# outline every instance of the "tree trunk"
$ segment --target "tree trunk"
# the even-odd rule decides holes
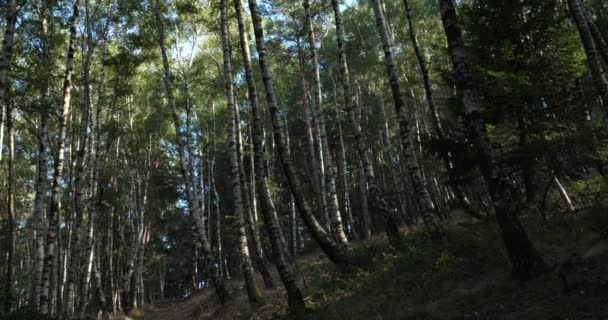
[[[6,106],[6,116],[8,136],[8,174],[7,207],[7,231],[8,245],[6,267],[4,294],[4,309],[5,313],[11,312],[13,299],[13,289],[14,263],[16,239],[14,218],[15,216],[15,170],[14,166],[15,160],[15,135],[13,123],[12,107],[9,102]],[[3,101],[8,103],[8,98]]]
[[[291,189],[295,199],[296,205],[301,216],[313,236],[321,248],[327,255],[330,260],[343,269],[350,269],[351,265],[346,251],[332,239],[329,233],[320,225],[318,221],[311,212],[306,202],[300,181],[292,162],[287,152],[285,144],[285,131],[280,116],[276,101],[275,92],[266,50],[261,15],[258,8],[256,0],[248,0],[253,22],[257,49],[259,58],[259,62],[262,72],[262,76],[266,91],[266,97],[271,116],[275,140],[278,148],[279,158]]]
[[[403,148],[404,156],[410,177],[412,181],[418,204],[420,214],[428,231],[431,235],[433,239],[441,239],[444,232],[434,212],[434,206],[427,187],[424,182],[421,168],[419,164],[418,155],[414,144],[409,122],[407,118],[405,101],[393,53],[393,45],[388,32],[382,6],[381,0],[372,0],[377,30],[380,36],[385,56],[385,64],[392,91],[395,108],[399,121],[401,140]]]
[[[296,40],[297,45],[300,70],[301,76],[302,98],[302,105],[304,109],[304,117],[306,128],[306,134],[308,151],[307,155],[309,168],[313,191],[315,195],[317,217],[322,220],[327,217],[324,194],[320,179],[322,175],[319,172],[317,154],[317,143],[314,134],[312,117],[313,113],[310,108],[309,99],[308,84],[306,78],[306,70],[303,52],[299,36]]]
[[[6,0],[6,24],[4,37],[2,43],[2,54],[0,57],[0,108],[4,107],[8,103],[7,94],[10,88],[9,75],[10,65],[12,57],[15,29],[17,17],[17,7],[16,0]],[[7,123],[9,116],[7,110]],[[0,145],[2,144],[2,140],[0,137]]]
[[[10,86],[9,77],[10,62],[11,62],[17,13],[16,0],[6,0],[6,25],[4,38],[2,42],[2,54],[0,57],[0,110],[6,107],[7,128],[9,132],[9,170],[8,210],[7,229],[8,227],[9,245],[5,284],[5,301],[4,309],[7,313],[11,311],[12,305],[12,283],[15,241],[14,228],[14,196],[13,192],[14,168],[14,134],[12,124],[12,107],[9,106],[7,94]],[[0,148],[2,144],[2,137],[0,137]]]
[[[411,8],[409,4],[409,0],[404,0],[404,4],[407,18],[409,35],[419,66],[423,82],[426,99],[431,116],[432,123],[439,142],[444,146],[440,155],[448,176],[448,183],[454,192],[459,203],[465,210],[474,216],[480,217],[479,213],[476,212],[466,200],[463,189],[458,183],[451,156],[453,151],[447,148],[447,139],[446,134],[441,122],[437,108],[434,101],[433,91],[432,91],[427,63],[423,53],[418,44],[415,26],[411,14]]]
[[[255,278],[247,240],[247,235],[242,193],[242,185],[239,162],[238,131],[238,119],[235,101],[231,60],[232,55],[229,30],[228,9],[227,0],[221,0],[221,21],[222,29],[221,33],[223,50],[224,70],[224,80],[228,112],[229,146],[232,193],[233,197],[235,214],[237,219],[237,224],[238,244],[240,256],[240,261],[250,304],[254,306],[262,304],[262,297],[257,285]]]
[[[346,230],[354,239],[358,239],[358,235],[354,230],[354,221],[352,213],[349,185],[348,172],[348,165],[346,153],[346,146],[344,142],[344,137],[342,123],[340,119],[340,113],[338,107],[337,88],[336,83],[332,76],[334,103],[334,111],[336,115],[336,119],[338,128],[338,134],[340,150],[339,152],[341,177],[342,178],[343,196],[343,205],[344,215],[347,220],[346,224],[347,224]]]
[[[316,46],[316,42],[312,18],[310,10],[310,0],[304,0],[303,5],[305,13],[305,27],[307,34],[314,85],[314,99],[316,110],[315,115],[319,123],[319,134],[322,153],[326,176],[327,206],[328,214],[332,223],[332,230],[337,241],[343,246],[348,246],[348,240],[344,231],[337,194],[336,178],[337,174],[337,170],[330,149],[325,122],[326,115],[322,97],[321,81]]]
[[[357,110],[361,108],[353,100],[353,93],[348,64],[346,58],[346,52],[342,20],[338,0],[332,0],[337,37],[337,43],[339,55],[340,74],[344,90],[345,108],[350,116],[351,124],[355,138],[355,145],[360,158],[360,188],[362,197],[361,228],[361,235],[365,240],[371,236],[371,224],[368,207],[370,201],[372,208],[380,214],[386,222],[386,232],[390,238],[398,238],[399,234],[398,225],[395,217],[389,208],[383,192],[377,184],[369,154],[369,148],[366,144],[365,137],[360,122],[360,116]]]
[[[280,226],[268,187],[266,180],[266,172],[264,163],[263,136],[263,127],[258,98],[258,94],[253,72],[253,68],[242,7],[241,0],[234,0],[236,15],[238,24],[241,49],[242,56],[245,68],[245,72],[248,88],[248,94],[251,106],[252,128],[252,138],[254,154],[254,162],[256,189],[259,199],[266,228],[270,239],[271,247],[275,263],[281,279],[287,292],[289,306],[296,309],[303,308],[304,304],[302,295],[297,285],[291,268],[287,262],[284,252],[279,231]]]
[[[240,123],[241,123],[240,113],[237,105],[236,112],[236,118],[235,122],[237,133],[237,137],[239,166],[239,170],[244,213],[249,244],[252,249],[252,256],[253,262],[256,268],[261,274],[266,288],[274,288],[275,286],[264,257],[258,226],[253,213],[254,208],[250,198],[250,184],[245,169],[244,162],[245,164],[243,142]]]
[[[585,17],[588,24],[589,29],[592,35],[598,51],[602,58],[604,62],[604,66],[608,66],[608,45],[607,41],[604,37],[588,12],[585,12]]]
[[[87,143],[88,139],[90,111],[92,107],[91,88],[91,61],[93,52],[92,43],[92,29],[89,14],[90,0],[86,0],[84,5],[85,9],[86,48],[84,66],[84,105],[82,105],[78,144],[76,155],[76,160],[74,186],[74,213],[75,217],[73,231],[73,235],[71,239],[71,250],[69,262],[69,270],[67,280],[67,296],[66,305],[64,309],[64,317],[70,319],[75,311],[77,296],[85,293],[77,291],[77,281],[83,270],[82,260],[83,228],[85,205],[84,201],[86,178],[86,171],[84,167],[85,161]]]
[[[175,101],[173,90],[173,85],[165,42],[165,37],[163,23],[160,10],[160,0],[156,0],[155,7],[155,13],[157,22],[158,42],[161,49],[164,72],[163,78],[168,102],[172,111],[172,116],[176,133],[176,140],[179,157],[180,169],[185,185],[188,203],[191,215],[194,217],[196,227],[203,249],[203,255],[213,269],[218,265],[211,261],[211,249],[207,232],[204,223],[199,203],[195,198],[192,191],[195,186],[191,185],[191,177],[186,154],[187,150],[184,141],[180,123],[178,110]],[[216,276],[218,272],[211,272],[211,278],[221,303],[225,303],[228,298],[228,293],[224,286],[222,279]]]
[[[485,124],[481,116],[479,91],[470,66],[467,60],[467,55],[457,17],[453,0],[439,0],[440,11],[448,45],[448,49],[453,65],[458,93],[463,104],[466,117],[478,151],[479,155],[478,164],[488,186],[499,228],[512,264],[513,275],[523,280],[527,280],[539,275],[547,270],[547,266],[528,237],[517,215],[514,198],[506,182],[501,179],[494,149],[486,131]]]
[[[608,114],[608,72],[602,68],[601,56],[598,51],[598,47],[595,42],[587,20],[580,0],[568,0],[568,4],[572,17],[577,28],[587,56],[587,60],[592,78],[602,102],[604,109]]]
[[[568,208],[571,213],[574,213],[576,210],[566,190],[558,178],[557,175],[554,175],[553,180],[556,184],[561,197],[562,197]]]
[[[47,315],[49,311],[49,302],[50,288],[50,277],[51,273],[54,268],[56,245],[56,241],[58,230],[58,223],[60,210],[61,194],[61,186],[63,178],[64,160],[64,152],[67,134],[67,124],[70,107],[72,86],[72,80],[77,32],[80,10],[80,0],[74,0],[73,9],[73,14],[71,19],[70,32],[65,71],[61,109],[59,120],[59,136],[56,159],[54,165],[54,173],[51,194],[51,202],[48,214],[49,227],[47,233],[45,248],[45,255],[42,282],[43,283],[41,297],[40,301],[41,305],[40,311],[42,315]]]
[[[44,238],[46,230],[45,215],[45,209],[47,181],[48,168],[47,157],[47,144],[49,125],[49,115],[44,110],[41,114],[41,119],[38,144],[38,157],[34,205],[34,215],[36,230],[36,238],[34,271],[34,283],[32,295],[33,299],[32,303],[37,310],[40,305],[40,297],[42,282],[42,278],[44,255]]]

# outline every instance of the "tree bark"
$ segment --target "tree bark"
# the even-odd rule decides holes
[[[541,274],[547,270],[547,266],[528,237],[517,215],[516,208],[514,202],[514,197],[507,184],[501,177],[494,149],[486,131],[485,123],[482,118],[478,87],[473,76],[472,69],[467,60],[467,55],[457,17],[453,0],[439,0],[440,11],[448,45],[448,51],[453,64],[457,89],[459,96],[462,101],[466,118],[479,154],[477,162],[487,184],[503,240],[512,264],[512,274],[522,280],[528,280]]]
[[[415,192],[420,214],[428,231],[433,239],[441,239],[444,232],[434,212],[434,206],[427,187],[424,182],[421,168],[419,164],[418,155],[414,144],[409,122],[407,118],[405,101],[400,80],[398,74],[393,51],[393,45],[388,32],[382,6],[381,0],[372,0],[374,13],[376,20],[376,25],[382,44],[384,52],[387,75],[389,79],[396,111],[399,121],[401,142],[403,147],[404,156],[408,170]]]
[[[8,227],[9,245],[5,283],[5,294],[4,309],[7,313],[11,311],[12,305],[12,283],[15,241],[14,228],[14,197],[13,192],[14,168],[14,134],[12,124],[12,108],[8,103],[8,99],[7,95],[10,86],[9,79],[9,72],[12,55],[15,29],[17,14],[16,0],[6,0],[6,25],[4,37],[2,44],[2,54],[0,57],[0,110],[6,107],[7,128],[9,132],[9,170],[8,210],[7,229]],[[2,137],[0,137],[0,148],[2,144]]]
[[[42,277],[44,257],[44,238],[46,230],[45,215],[45,209],[47,181],[48,168],[47,151],[47,144],[49,125],[49,117],[48,112],[42,111],[41,116],[38,145],[38,156],[36,182],[35,188],[34,211],[33,215],[35,220],[36,232],[35,262],[33,273],[34,283],[32,295],[34,308],[39,309],[40,303],[40,297],[42,282]]]
[[[348,176],[348,165],[342,123],[338,106],[337,87],[335,81],[332,76],[334,103],[334,113],[335,111],[338,130],[338,136],[340,149],[339,152],[341,177],[343,190],[343,207],[344,215],[347,220],[346,224],[347,224],[346,230],[354,239],[358,239],[358,234],[354,230],[354,220],[352,212],[350,192],[349,188],[350,186]]]
[[[252,138],[254,154],[254,162],[256,190],[258,195],[266,228],[270,239],[271,247],[274,259],[279,275],[288,295],[288,301],[290,308],[300,309],[304,307],[304,303],[302,295],[297,285],[293,272],[286,259],[284,252],[279,230],[280,226],[268,187],[266,180],[266,172],[264,163],[263,134],[263,127],[256,83],[254,78],[253,69],[247,36],[247,32],[244,20],[241,0],[234,0],[236,15],[238,24],[241,49],[242,56],[245,68],[245,72],[248,88],[248,94],[251,108],[252,126]]]
[[[416,31],[411,12],[411,8],[408,0],[404,0],[404,4],[408,26],[409,35],[419,66],[423,82],[426,99],[431,116],[432,123],[438,140],[442,145],[443,149],[440,153],[441,159],[447,172],[449,185],[453,190],[460,205],[472,215],[477,217],[481,216],[471,206],[467,201],[463,189],[458,183],[454,168],[451,153],[454,152],[447,147],[447,137],[441,121],[437,107],[434,101],[433,91],[431,87],[428,66],[423,53],[418,43]]]
[[[49,127],[49,109],[51,105],[50,89],[50,77],[46,76],[41,95],[42,96],[41,103],[44,109],[40,113],[40,123],[38,141],[38,153],[33,216],[35,220],[36,235],[35,256],[33,275],[34,280],[32,294],[32,303],[37,310],[40,310],[40,298],[42,287],[42,278],[45,250],[45,237],[47,225],[45,221],[46,210],[45,209],[47,185],[48,165],[47,153],[48,151]],[[53,9],[46,7],[47,1],[41,1],[40,17],[42,33],[41,38],[43,66],[47,74],[50,74],[51,65],[50,52],[51,47],[50,42],[50,34],[48,26],[48,15],[47,10],[51,11]]]
[[[58,230],[58,222],[60,210],[61,194],[61,186],[63,178],[64,162],[64,152],[67,134],[67,124],[71,101],[72,79],[74,64],[74,57],[76,49],[77,28],[80,14],[80,0],[74,0],[73,7],[73,14],[71,20],[69,41],[66,62],[66,67],[64,79],[61,110],[59,120],[59,136],[56,159],[54,165],[54,173],[51,194],[51,202],[48,214],[49,227],[47,233],[45,247],[45,256],[42,280],[43,284],[40,302],[41,306],[40,310],[41,314],[46,316],[49,312],[49,302],[53,302],[50,298],[50,276],[54,266],[55,260],[56,242]]]
[[[336,239],[341,246],[348,246],[348,240],[344,231],[338,200],[336,183],[337,171],[330,149],[329,142],[327,136],[325,120],[326,115],[325,108],[323,104],[321,82],[316,46],[316,42],[309,0],[303,0],[303,5],[305,13],[305,24],[310,54],[310,59],[314,83],[314,99],[316,110],[315,116],[319,123],[319,134],[324,167],[325,167],[327,192],[327,205],[328,213],[332,223],[332,230]]]
[[[5,313],[10,313],[12,309],[13,298],[13,285],[14,267],[16,239],[15,230],[15,223],[14,221],[15,215],[15,133],[13,123],[12,107],[9,101],[6,105],[6,116],[8,136],[8,174],[7,205],[7,228],[8,248],[7,253],[4,295],[4,309]],[[5,104],[9,99],[5,99]]]
[[[84,293],[77,291],[77,281],[83,270],[82,252],[83,234],[84,229],[83,225],[85,209],[84,199],[86,184],[86,171],[84,167],[87,148],[90,112],[92,107],[91,88],[91,62],[93,53],[92,42],[92,29],[89,12],[90,0],[85,0],[85,19],[86,45],[84,67],[84,103],[81,110],[81,114],[78,144],[76,155],[76,160],[74,186],[74,213],[75,217],[73,229],[73,235],[71,239],[71,250],[69,262],[69,268],[67,280],[67,298],[64,310],[64,318],[69,319],[73,316],[76,306],[77,295]]]
[[[607,41],[604,37],[593,19],[588,12],[585,12],[585,17],[588,24],[589,29],[592,35],[594,41],[597,47],[597,49],[602,58],[604,62],[604,66],[608,66],[608,45]]]
[[[261,15],[258,8],[256,0],[248,0],[253,22],[257,49],[259,58],[259,62],[262,72],[262,76],[266,91],[266,97],[271,116],[275,140],[278,150],[280,161],[295,199],[296,205],[301,216],[313,236],[321,248],[326,254],[330,260],[343,269],[350,269],[351,265],[346,251],[332,239],[329,233],[320,225],[318,221],[311,212],[306,202],[300,181],[293,165],[292,160],[288,155],[285,143],[285,132],[277,106],[273,82],[266,51]]]
[[[339,8],[339,0],[332,0],[332,4],[336,28],[340,70],[341,79],[344,90],[344,95],[345,107],[350,117],[351,125],[354,133],[355,143],[360,160],[360,171],[361,177],[360,186],[362,199],[361,226],[361,237],[365,239],[369,238],[371,234],[370,218],[368,208],[370,201],[372,208],[380,214],[386,222],[386,229],[387,235],[391,238],[399,238],[398,222],[389,208],[383,192],[377,184],[369,154],[369,148],[366,144],[365,137],[363,130],[360,124],[360,117],[357,110],[362,106],[357,106],[353,98],[353,93],[351,80],[347,61],[342,18]]]
[[[212,268],[216,268],[217,264],[213,263],[211,256],[211,249],[207,232],[204,223],[199,203],[195,198],[192,189],[196,187],[191,184],[191,177],[186,154],[187,150],[184,141],[180,123],[178,110],[175,102],[169,62],[165,42],[165,37],[163,23],[160,10],[160,0],[156,0],[155,7],[155,12],[157,23],[158,42],[161,50],[164,72],[163,78],[168,102],[172,111],[172,117],[175,129],[177,148],[179,156],[180,170],[184,181],[190,213],[194,218],[196,227],[203,249],[203,254],[209,264]],[[211,278],[219,298],[222,304],[226,302],[228,298],[228,293],[221,278],[217,276],[219,272],[211,272]]]
[[[568,4],[572,17],[577,28],[586,53],[589,67],[592,78],[597,91],[602,101],[602,105],[608,114],[608,72],[602,68],[601,56],[598,51],[598,47],[595,42],[587,20],[580,0],[568,0]]]
[[[253,212],[255,204],[251,202],[250,195],[250,190],[251,186],[248,180],[244,165],[245,161],[244,156],[243,140],[241,130],[241,119],[239,110],[237,105],[236,112],[236,119],[235,121],[237,136],[239,167],[244,214],[249,244],[252,249],[252,257],[253,263],[262,276],[266,288],[274,288],[275,286],[264,257],[258,226],[255,218]]]
[[[308,163],[313,191],[315,195],[316,203],[315,201],[317,217],[322,220],[327,217],[327,213],[324,198],[324,194],[320,179],[322,176],[319,172],[317,154],[317,143],[314,135],[312,113],[310,106],[308,84],[306,78],[306,70],[304,56],[299,35],[296,40],[298,52],[299,63],[301,76],[302,98],[302,105],[304,109],[304,120],[306,127],[306,135],[308,151]]]
[[[221,34],[223,51],[224,69],[224,81],[228,112],[229,143],[230,167],[232,182],[231,181],[235,214],[237,218],[237,224],[238,244],[240,257],[240,261],[250,304],[254,306],[262,304],[262,297],[257,285],[255,278],[250,254],[248,244],[242,192],[242,185],[239,162],[240,162],[239,154],[237,124],[238,119],[235,101],[231,60],[232,54],[230,40],[228,10],[227,0],[221,0],[221,22],[222,28]]]

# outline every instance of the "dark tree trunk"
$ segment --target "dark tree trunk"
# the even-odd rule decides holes
[[[583,44],[587,57],[589,67],[592,78],[602,102],[604,109],[608,114],[608,72],[602,68],[602,64],[601,57],[598,51],[598,47],[593,38],[592,32],[588,23],[580,0],[568,0],[569,8]]]
[[[502,180],[492,143],[489,139],[480,109],[480,99],[479,94],[472,70],[467,60],[467,55],[457,17],[453,0],[439,0],[440,11],[448,45],[448,51],[452,61],[458,93],[462,102],[467,120],[479,154],[478,159],[478,164],[488,186],[490,196],[495,210],[495,214],[507,252],[511,260],[513,276],[523,280],[528,280],[541,274],[547,270],[547,266],[528,237],[517,215],[514,195],[506,182]]]

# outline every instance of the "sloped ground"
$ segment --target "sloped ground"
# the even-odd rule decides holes
[[[280,289],[266,290],[267,305],[251,311],[239,282],[231,282],[234,299],[226,306],[220,308],[211,290],[206,290],[183,302],[167,302],[136,311],[131,317],[136,320],[185,319],[470,319],[608,319],[608,240],[601,238],[598,230],[603,230],[606,212],[601,212],[564,215],[544,226],[532,221],[526,223],[533,239],[551,267],[551,272],[526,284],[509,277],[509,267],[496,230],[493,225],[453,223],[449,226],[447,240],[439,245],[431,243],[419,232],[410,234],[402,241],[390,247],[382,238],[355,245],[354,257],[364,268],[351,274],[339,274],[321,254],[315,252],[301,258],[295,263],[310,312],[306,315],[287,314],[285,300]]]

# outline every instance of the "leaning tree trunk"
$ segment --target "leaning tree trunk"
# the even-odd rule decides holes
[[[296,41],[298,53],[301,77],[302,97],[302,105],[304,108],[304,119],[306,127],[306,133],[308,152],[308,162],[313,191],[317,200],[316,203],[316,209],[317,215],[320,219],[324,219],[327,215],[323,189],[321,185],[317,158],[316,141],[314,136],[313,123],[311,117],[313,114],[311,110],[308,95],[308,84],[306,78],[306,69],[304,60],[304,56],[300,41],[300,37],[297,37]]]
[[[262,76],[266,91],[266,97],[271,116],[274,135],[274,139],[277,145],[280,160],[298,209],[302,218],[318,244],[332,262],[344,269],[351,269],[351,263],[346,251],[337,243],[333,240],[331,236],[319,223],[310,210],[306,202],[300,180],[297,174],[291,158],[289,157],[285,143],[285,132],[277,105],[272,77],[266,51],[261,15],[258,8],[256,0],[248,0],[253,22],[257,49],[259,58],[259,62],[262,72]]]
[[[268,187],[266,179],[266,172],[264,162],[263,137],[263,126],[260,107],[259,108],[258,94],[253,72],[253,68],[241,2],[241,0],[234,0],[236,14],[238,25],[242,57],[244,63],[250,103],[251,107],[252,127],[252,138],[254,153],[255,182],[265,224],[270,240],[273,255],[277,270],[287,292],[289,307],[298,309],[304,307],[304,303],[302,295],[297,285],[293,271],[287,262],[284,251],[280,233],[280,226],[276,212]]]
[[[59,120],[59,137],[56,157],[54,165],[54,173],[51,194],[51,202],[48,214],[48,229],[46,238],[44,266],[42,278],[42,290],[40,300],[41,305],[40,310],[41,314],[46,316],[49,312],[49,301],[51,285],[50,281],[51,273],[56,267],[55,265],[56,243],[58,231],[58,222],[60,210],[61,192],[61,185],[63,180],[64,160],[64,153],[67,134],[67,122],[69,114],[71,100],[72,82],[72,77],[74,65],[74,59],[80,8],[80,0],[75,0],[73,6],[73,14],[71,19],[70,32],[63,88],[61,110]]]
[[[590,31],[592,35],[598,51],[602,58],[604,62],[604,66],[608,66],[608,42],[604,37],[596,24],[591,17],[588,12],[585,12],[585,17]]]
[[[381,0],[372,0],[377,30],[380,36],[385,56],[385,64],[392,91],[395,108],[399,121],[401,140],[403,148],[404,156],[413,185],[420,213],[426,227],[434,239],[441,239],[443,236],[443,231],[434,211],[434,205],[427,187],[424,182],[422,171],[417,157],[419,156],[415,148],[409,122],[407,118],[405,101],[397,69],[393,52],[393,45],[388,32],[383,10]]]
[[[184,142],[181,123],[177,107],[174,96],[172,79],[165,41],[165,34],[160,9],[160,0],[156,0],[154,11],[155,11],[157,30],[157,40],[161,50],[164,72],[163,79],[168,101],[172,112],[172,117],[175,129],[176,141],[179,158],[179,166],[185,185],[186,195],[191,215],[193,216],[198,235],[203,247],[203,254],[212,269],[217,269],[217,264],[212,261],[210,244],[208,235],[204,223],[199,203],[194,196],[193,189],[192,180],[188,172],[190,172],[186,154],[186,146]],[[219,298],[222,304],[226,302],[228,298],[228,293],[221,278],[216,276],[220,273],[213,270],[210,274],[213,283]]]
[[[580,0],[568,0],[568,5],[575,24],[577,28],[585,50],[592,78],[602,102],[604,109],[608,114],[608,72],[602,68],[602,63],[600,54],[599,54],[597,45],[594,40]]]
[[[237,124],[238,119],[235,101],[231,60],[232,54],[229,30],[228,9],[227,0],[221,0],[221,34],[223,51],[224,69],[224,81],[228,112],[229,144],[230,166],[232,182],[231,181],[233,195],[234,209],[236,215],[237,221],[238,244],[242,270],[250,304],[254,306],[262,303],[262,297],[257,285],[254,275],[253,267],[248,245],[242,193],[242,185],[239,162],[239,158]]]
[[[358,235],[354,230],[354,220],[352,212],[350,195],[348,173],[348,165],[342,123],[338,107],[337,88],[336,84],[332,76],[333,87],[334,109],[338,130],[338,138],[340,150],[339,151],[339,159],[343,193],[343,203],[344,212],[347,222],[347,228],[346,228],[354,239],[358,239]]]
[[[361,236],[368,239],[370,235],[370,226],[368,210],[368,198],[370,201],[373,209],[379,213],[386,222],[386,229],[387,235],[391,238],[399,238],[399,232],[397,220],[393,213],[389,207],[383,192],[377,184],[373,169],[368,146],[366,145],[364,133],[359,121],[359,117],[353,95],[352,85],[346,55],[343,25],[338,0],[332,0],[337,36],[337,42],[339,57],[339,65],[344,94],[345,107],[348,113],[355,138],[355,144],[357,152],[360,158],[360,164],[361,178],[360,185],[362,197],[362,205],[363,209],[362,220],[363,228]]]
[[[244,143],[241,131],[241,119],[239,110],[237,105],[236,112],[235,122],[237,134],[238,158],[239,172],[240,176],[244,215],[249,243],[252,249],[253,263],[262,276],[266,288],[274,288],[275,286],[271,275],[265,260],[259,231],[253,212],[254,208],[250,198],[250,184],[245,169],[244,149],[243,144]]]
[[[513,275],[523,280],[527,280],[539,275],[547,270],[546,265],[526,233],[517,215],[514,196],[506,181],[502,180],[492,143],[489,139],[484,122],[481,116],[481,108],[478,87],[473,76],[472,69],[467,60],[467,55],[457,17],[453,0],[439,0],[440,11],[448,45],[448,51],[452,61],[458,93],[462,101],[465,113],[476,147],[480,154],[478,164],[487,184],[503,240],[511,261]]]
[[[337,171],[332,154],[331,153],[327,136],[325,121],[326,114],[325,109],[323,104],[319,64],[317,55],[315,33],[314,32],[309,0],[304,0],[303,5],[305,13],[305,27],[307,34],[314,85],[314,99],[316,110],[316,117],[319,122],[319,133],[326,176],[327,205],[328,213],[332,223],[332,230],[337,241],[343,246],[348,246],[348,240],[345,234],[338,202],[336,181]]]

